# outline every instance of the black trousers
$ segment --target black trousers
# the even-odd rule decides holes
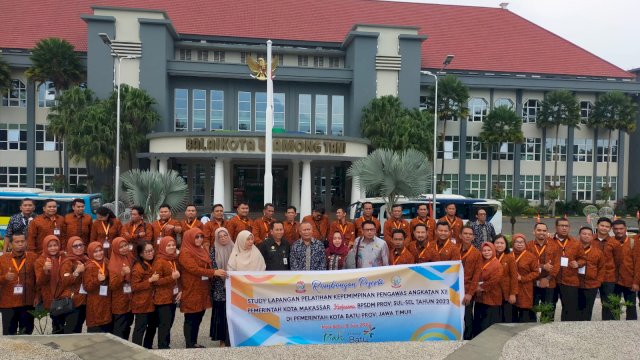
[[[524,323],[535,322],[538,320],[537,319],[534,312],[532,317],[532,311],[529,309],[520,308],[515,306],[513,307],[514,311],[514,320],[518,322],[519,323]]]
[[[554,296],[555,288],[541,288],[534,286],[533,303],[534,308],[537,304],[543,303],[554,304]],[[531,308],[529,316],[533,319],[537,319],[536,313]],[[553,320],[555,309],[555,305],[553,305],[553,310],[547,313],[551,318]]]
[[[194,313],[184,313],[184,324],[183,331],[187,348],[193,348],[197,344],[197,340],[200,326],[205,312],[203,309],[203,311]]]
[[[626,320],[637,320],[636,297],[637,296],[636,292],[631,291],[631,288],[626,287],[616,284],[615,293],[623,297],[626,302],[632,303],[632,306],[630,306],[625,309],[626,315]]]
[[[473,312],[474,302],[472,301],[471,300],[470,304],[465,306],[464,325],[464,334],[463,336],[464,340],[471,340],[473,337]]]
[[[113,327],[113,323],[108,323],[110,324],[100,325],[101,326],[88,327],[87,330],[88,333],[112,333]]]
[[[135,324],[132,337],[132,342],[138,345],[143,346],[148,349],[152,348],[157,326],[157,317],[155,311],[150,313],[143,313],[135,314]]]
[[[501,311],[502,307],[501,305],[492,306],[477,302],[475,302],[474,307],[473,332],[474,337],[478,335],[492,325],[496,323],[500,323],[502,319]]]
[[[578,310],[578,287],[558,284],[558,293],[559,291],[562,306],[561,317],[561,321],[579,321]]]
[[[579,321],[591,321],[594,304],[598,288],[587,289],[585,288],[578,288],[578,315]]]
[[[131,312],[123,314],[113,314],[113,335],[117,336],[123,339],[128,340],[131,332],[131,327],[133,323],[133,314]]]
[[[514,317],[514,309],[515,307],[507,301],[503,301],[502,310],[501,308],[502,314],[502,322],[507,323],[511,323],[515,322]]]
[[[64,332],[65,318],[66,314],[64,315],[57,316],[53,316],[49,315],[52,321],[52,334],[63,334]]]
[[[210,325],[210,336],[212,340],[222,342],[226,344],[229,344],[228,326],[226,312],[226,301],[217,301],[213,300],[212,303],[212,313]]]
[[[176,307],[176,303],[171,303],[173,304],[156,305],[156,315],[158,322],[158,349],[169,349],[171,340],[171,329],[173,325],[175,317]]]
[[[603,282],[599,288],[599,292],[601,303],[605,303],[607,301],[609,294],[615,293],[615,283],[611,282]],[[614,320],[614,317],[610,309],[606,308],[607,307],[602,306],[602,320]]]
[[[0,309],[2,316],[3,335],[30,335],[33,333],[34,325],[34,317],[27,311],[33,310],[34,306],[21,306],[23,307],[8,308]]]

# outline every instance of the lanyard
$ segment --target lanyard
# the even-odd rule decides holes
[[[592,248],[590,247],[585,251],[585,255],[586,255],[590,252]]]
[[[482,271],[484,271],[488,266],[489,265],[490,265],[492,261],[497,259],[494,256],[491,260],[484,265],[483,264]]]
[[[105,237],[106,235],[108,238],[110,226],[112,224],[108,224],[106,227],[103,221],[101,224],[105,233]]]
[[[453,221],[450,221],[448,216],[445,216],[445,220],[446,220],[450,227],[451,228],[453,228],[456,223],[456,219],[455,216]]]
[[[436,242],[436,249],[438,252],[438,254],[441,254],[442,250],[449,244],[450,240],[451,239],[447,239],[447,240],[443,246],[441,247],[443,248],[438,249],[438,245]]]
[[[190,229],[192,229],[195,224],[195,223],[197,219],[194,219],[191,223],[190,225],[187,221],[185,221],[185,225]]]
[[[139,224],[134,224],[132,231],[133,234],[137,234],[136,230],[144,223],[142,222]]]
[[[515,260],[517,264],[518,262],[522,257],[526,251],[525,249],[516,259],[517,260]]]
[[[237,214],[237,218],[247,226],[249,226],[249,220],[247,219],[248,220],[244,220],[238,215]]]
[[[403,222],[401,221],[396,221],[394,220],[393,224],[395,229],[401,229],[403,226]]]
[[[565,238],[564,245],[563,244],[559,239],[556,239],[556,240],[561,248],[562,248],[563,254],[564,256],[565,252],[565,248],[568,243],[568,240],[566,239]]]
[[[426,251],[428,250],[429,245],[427,242],[427,244],[424,249],[423,249],[419,255],[419,258],[422,258]]]
[[[340,227],[340,231],[344,236],[346,233],[346,232],[348,225],[346,224],[343,226],[342,224],[338,224],[339,229]]]
[[[175,263],[175,261],[170,261],[170,264],[174,272],[177,271],[177,267]]]
[[[12,262],[15,269],[16,269],[17,273],[19,273],[25,264],[26,260],[26,256],[25,258],[23,258],[19,266],[18,267],[16,260],[15,262],[15,258],[12,258]]]
[[[540,251],[538,251],[537,244],[534,245],[537,255],[538,253],[538,257],[540,257],[544,252],[546,247],[546,243],[544,246],[543,245]]]
[[[169,220],[167,220],[163,225],[158,219],[158,223],[160,227],[160,231],[161,235],[164,235],[164,230],[165,226],[169,223]]]
[[[498,259],[498,260],[500,263],[504,255],[504,252],[503,252]]]
[[[395,265],[397,265],[398,260],[400,259],[405,252],[406,250],[406,248],[403,248],[403,249],[399,256],[396,257],[393,263]]]
[[[105,264],[103,260],[102,265],[100,265],[97,261],[93,260],[91,260],[98,268],[100,273],[103,275],[105,275]]]
[[[473,250],[473,246],[470,246],[464,254],[461,259],[464,260]]]
[[[263,219],[263,225],[265,229],[265,230],[268,234],[269,230],[269,227],[270,221],[268,221],[265,219]]]

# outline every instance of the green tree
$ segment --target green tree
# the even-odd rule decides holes
[[[603,200],[609,200],[612,193],[612,188],[610,178],[610,165],[612,148],[611,144],[612,132],[616,130],[630,133],[635,131],[637,126],[636,120],[638,109],[637,105],[628,96],[621,92],[608,92],[599,97],[596,102],[593,114],[588,121],[588,127],[599,129],[604,129],[608,131],[608,152],[606,168],[606,181],[601,190],[603,194]]]
[[[529,206],[528,202],[526,199],[507,196],[502,202],[502,210],[505,215],[510,217],[511,229],[512,237],[515,232],[516,217],[520,216],[526,211]]]
[[[451,75],[447,75],[438,79],[438,119],[443,122],[442,130],[440,134],[440,146],[444,146],[447,123],[448,120],[461,119],[468,117],[468,107],[467,107],[469,96],[468,88],[455,76]],[[427,105],[433,112],[434,106],[435,90],[435,86],[429,89],[430,93],[428,97]],[[445,186],[443,179],[444,171],[444,158],[441,163],[440,179],[439,184],[440,187]]]
[[[559,158],[558,139],[560,126],[565,126],[575,128],[579,128],[580,116],[579,104],[574,94],[566,90],[555,90],[545,95],[541,108],[536,117],[537,127],[551,129],[555,129],[554,160],[554,171],[552,184],[549,188],[550,193],[559,194],[558,162]],[[550,204],[554,217],[555,215],[555,201],[557,199],[550,199]]]
[[[479,136],[484,145],[488,148],[490,157],[492,154],[493,148],[505,142],[521,143],[524,138],[522,130],[522,120],[513,109],[507,106],[500,106],[490,111],[482,125],[482,128]],[[498,157],[498,171],[497,182],[493,187],[501,192],[502,187],[500,182],[501,170],[501,161]]]
[[[7,92],[11,85],[11,73],[9,65],[1,56],[0,58],[0,95],[4,94]]]
[[[157,218],[159,206],[164,203],[169,204],[174,214],[184,210],[187,203],[188,188],[183,178],[176,171],[171,170],[166,173],[153,172],[146,170],[133,169],[123,173],[120,178],[128,204],[142,206],[145,210],[145,217],[147,222],[152,222]]]
[[[428,192],[430,187],[430,165],[425,155],[414,149],[408,149],[402,152],[396,152],[386,149],[377,149],[366,157],[358,160],[352,164],[347,173],[350,177],[358,177],[361,189],[384,198],[387,208],[391,210],[391,205],[396,203],[400,196],[413,197]]]
[[[410,148],[415,149],[431,157],[433,137],[432,138],[433,120],[431,115],[416,109],[405,109],[398,97],[389,95],[374,99],[364,108],[361,123],[362,134],[371,141],[372,149],[389,149],[395,151],[402,151]]]
[[[66,40],[54,37],[40,40],[32,50],[31,60],[32,66],[26,72],[27,76],[34,81],[40,82],[51,81],[55,88],[56,92],[68,89],[72,86],[78,84],[83,80],[84,74],[83,68],[78,55],[75,51],[74,46]]]

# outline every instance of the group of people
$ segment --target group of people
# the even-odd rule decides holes
[[[248,203],[240,202],[232,219],[226,221],[222,204],[213,205],[211,216],[198,219],[195,205],[187,205],[182,221],[174,220],[169,205],[160,205],[158,221],[144,222],[144,208],[131,207],[131,221],[123,225],[108,208],[97,208],[95,222],[85,212],[82,199],[73,200],[73,212],[63,217],[58,214],[55,200],[45,200],[42,215],[35,216],[33,200],[23,199],[20,212],[12,217],[8,226],[4,255],[0,256],[0,307],[4,335],[32,334],[34,321],[29,311],[38,305],[50,310],[54,334],[81,332],[85,323],[89,332],[109,332],[151,349],[156,335],[158,349],[170,348],[170,335],[177,308],[184,314],[183,332],[187,348],[203,347],[196,341],[206,309],[212,308],[210,337],[224,346],[229,343],[226,309],[225,277],[228,271],[297,271],[334,270],[454,260],[461,260],[464,268],[465,339],[470,339],[497,322],[536,322],[534,304],[548,303],[552,315],[558,300],[562,302],[562,321],[590,320],[597,291],[604,300],[611,293],[620,294],[635,305],[626,309],[627,319],[636,319],[635,299],[640,281],[640,248],[626,234],[626,224],[621,220],[599,219],[595,236],[590,227],[580,228],[577,240],[569,235],[569,220],[556,219],[555,232],[551,235],[544,223],[536,223],[530,242],[524,234],[513,234],[510,243],[488,223],[486,209],[478,208],[475,221],[466,224],[457,216],[455,204],[446,205],[446,215],[437,220],[430,217],[427,205],[419,205],[415,219],[403,220],[401,205],[393,205],[383,228],[373,213],[373,204],[367,202],[362,205],[362,215],[353,222],[348,221],[345,209],[337,209],[333,223],[320,207],[298,222],[296,207],[288,206],[283,221],[274,219],[274,204],[265,204],[262,217],[250,220]],[[603,307],[602,320],[614,319],[611,311]]]

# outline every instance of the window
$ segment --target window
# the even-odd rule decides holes
[[[222,130],[224,126],[224,91],[216,90],[210,90],[210,130]]]
[[[175,131],[187,131],[188,121],[188,89],[175,89],[174,94],[174,117]]]
[[[525,175],[521,176],[520,183],[520,197],[524,198],[528,200],[540,200],[540,190],[541,192],[540,185],[540,175]]]
[[[192,177],[191,188],[192,188],[191,195],[193,203],[197,206],[203,206],[204,204],[205,186],[205,182],[207,179],[205,172],[205,165],[198,163],[192,167],[192,171],[191,173]]]
[[[284,64],[284,56],[285,55],[281,54],[276,55],[278,56],[278,62],[279,66],[283,66]]]
[[[459,136],[445,136],[444,144],[438,146],[438,158],[447,160],[454,159],[459,159]]]
[[[611,149],[609,150],[609,143],[608,139],[597,139],[597,162],[606,162],[609,157],[609,151],[611,155],[611,162],[617,162],[617,140],[613,140],[612,143]]]
[[[468,103],[469,113],[468,121],[478,122],[482,122],[487,115],[487,111],[488,105],[486,100],[482,98],[471,98]]]
[[[266,131],[266,118],[267,98],[267,94],[264,92],[255,92],[255,131]]]
[[[36,150],[47,151],[54,151],[58,150],[58,149],[55,137],[53,135],[47,134],[46,129],[46,125],[40,124],[36,124]]]
[[[329,67],[332,68],[340,68],[340,62],[341,64],[340,57],[329,57]]]
[[[252,55],[251,52],[240,52],[241,62],[241,63],[246,64],[247,62],[247,58],[251,56]]]
[[[442,181],[446,184],[442,192],[442,194],[456,194],[458,193],[459,185],[459,175],[457,174],[443,174]]]
[[[209,60],[209,54],[208,50],[198,50],[197,53],[197,60],[200,61],[208,62]]]
[[[274,108],[274,128],[285,129],[285,93],[274,93],[274,102],[273,100]]]
[[[492,160],[514,160],[514,152],[515,144],[511,142],[506,142],[508,143],[503,143],[499,146],[494,146],[492,154]]]
[[[507,175],[501,174],[500,177],[499,183],[501,187],[503,193],[502,194],[503,197],[512,196],[513,194],[513,176],[511,175]],[[497,174],[493,175],[492,174],[491,186],[493,189],[494,184],[498,183],[498,175]],[[497,194],[494,193],[493,196],[495,197]]]
[[[573,199],[581,201],[592,201],[592,180],[591,176],[572,176],[572,195]]]
[[[617,190],[617,177],[615,176],[610,176],[610,180],[607,183],[606,176],[597,176],[596,179],[596,195],[597,199],[604,200],[606,199],[602,199],[602,190],[601,192],[602,187],[608,183],[611,188],[612,189],[611,198],[607,200],[616,200]]]
[[[581,101],[580,104],[580,120],[582,124],[587,124],[593,110],[593,104],[589,101]]]
[[[0,187],[27,187],[27,167],[0,167]]]
[[[468,196],[472,197],[481,198],[485,198],[487,194],[486,193],[487,184],[486,183],[486,174],[469,174],[466,176],[465,185],[466,191]]]
[[[299,104],[298,127],[298,131],[306,133],[311,133],[311,94],[299,94]]]
[[[86,168],[69,168],[69,184],[73,186],[85,185],[86,183],[87,177],[87,173]]]
[[[238,94],[238,131],[251,131],[251,108],[252,96],[251,92],[244,92],[240,91]]]
[[[180,49],[179,52],[179,60],[186,61],[191,61],[192,57],[191,56],[191,49]]]
[[[3,106],[14,107],[26,107],[26,97],[27,97],[25,84],[21,81],[14,78],[11,82],[11,86],[6,94],[3,94]]]
[[[507,98],[498,98],[494,103],[494,107],[496,108],[501,106],[505,106],[511,109],[515,108],[514,107],[514,103],[511,99]]]
[[[206,131],[206,90],[202,90],[194,89],[192,92],[193,97],[192,118],[192,131]]]
[[[49,190],[49,191],[53,190],[53,181],[57,173],[57,168],[50,167],[42,168],[38,167],[36,170],[36,187],[45,190]]]
[[[12,124],[2,123],[0,126],[0,150],[27,150],[27,124]]]
[[[304,55],[298,55],[298,66],[303,67],[307,67],[308,65],[308,56]]]
[[[213,61],[215,62],[219,62],[224,63],[225,61],[225,51],[214,51],[213,54]]]
[[[540,101],[536,100],[528,100],[524,102],[522,111],[523,123],[535,123],[537,114],[541,107]]]
[[[314,56],[314,67],[324,67],[324,57],[320,56]]]
[[[41,83],[38,87],[38,106],[43,108],[50,107],[54,106],[56,102],[55,99],[56,95],[56,91],[54,87],[52,82],[48,81]]]
[[[328,95],[316,95],[315,98],[316,99],[315,106],[315,134],[322,135],[327,135],[328,106]]]
[[[487,160],[487,152],[482,145],[479,137],[475,136],[467,136],[466,139],[466,155],[467,159],[472,160]]]
[[[340,95],[332,95],[332,107],[331,114],[332,112],[331,125],[331,131],[332,135],[337,136],[344,136],[344,96]]]
[[[578,162],[593,162],[593,139],[575,139],[574,142],[573,161]]]
[[[521,146],[521,160],[530,161],[541,161],[541,138],[525,138],[524,142]]]
[[[550,138],[546,138],[545,145],[545,157],[546,161],[555,161],[556,156],[559,161],[566,161],[567,159],[566,139],[557,139],[557,145],[556,143],[556,139]]]
[[[565,199],[566,195],[565,196],[566,184],[566,176],[562,175],[561,177],[560,175],[556,177],[557,181],[554,181],[554,176],[552,175],[546,175],[545,178],[545,184],[544,189],[547,190],[551,188],[553,186],[558,186],[560,191],[558,199],[561,200]]]

